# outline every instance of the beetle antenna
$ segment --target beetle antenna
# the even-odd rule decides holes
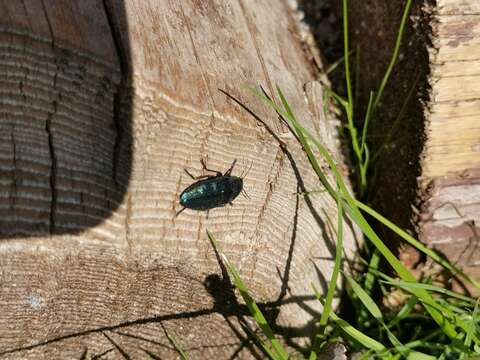
[[[242,170],[242,172],[239,177],[243,179],[244,178],[245,168]]]
[[[225,172],[224,176],[230,176],[233,169],[236,163],[237,159],[234,159],[233,163],[232,164],[229,169]]]
[[[175,218],[182,212],[187,208],[185,207],[184,207],[177,212],[176,213],[174,217]]]
[[[250,198],[245,189],[242,188],[242,193],[249,201],[250,199]]]
[[[246,171],[242,172],[241,176],[240,177],[241,179],[242,177],[242,179],[246,177],[250,171],[253,165],[253,160],[250,164],[250,165]]]

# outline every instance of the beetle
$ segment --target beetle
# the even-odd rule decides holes
[[[195,177],[185,169],[185,171],[192,179],[197,181],[186,188],[180,195],[180,204],[184,207],[176,213],[175,217],[187,208],[200,211],[207,211],[207,218],[209,210],[218,207],[222,207],[228,204],[232,205],[232,201],[243,191],[243,178],[231,175],[237,159],[235,159],[229,169],[223,174],[219,171],[207,168],[205,163],[202,158],[201,163],[204,170],[214,173],[216,175],[203,175]]]

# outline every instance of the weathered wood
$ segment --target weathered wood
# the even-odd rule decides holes
[[[305,199],[294,193],[318,188],[318,182],[298,145],[272,111],[264,107],[241,86],[261,83],[271,94],[279,83],[303,124],[319,134],[342,162],[334,134],[336,123],[323,115],[321,90],[300,47],[295,26],[284,3],[276,1],[104,1],[90,0],[66,1],[24,1],[25,7],[5,0],[0,3],[0,35],[3,44],[0,62],[2,159],[0,163],[2,216],[0,220],[0,358],[82,358],[106,353],[105,357],[120,358],[122,350],[134,359],[151,355],[165,359],[177,356],[164,331],[174,335],[193,358],[248,358],[260,353],[239,324],[251,323],[206,237],[206,228],[213,233],[234,263],[277,331],[284,332],[291,347],[311,331],[319,308],[310,288],[310,282],[325,285],[331,274],[334,235],[326,219],[336,220],[336,205],[324,194]],[[244,181],[250,199],[239,197],[232,207],[211,210],[207,220],[205,213],[186,210],[177,217],[179,194],[191,181],[183,170],[201,173],[200,158],[211,168],[225,170],[237,157],[236,175],[251,167]],[[287,146],[284,150],[264,126],[218,89],[225,90],[254,111]],[[355,244],[350,228],[345,239],[345,251],[350,254]]]
[[[421,188],[423,192],[424,203],[422,208],[420,228],[421,239],[429,245],[443,252],[451,261],[464,268],[476,278],[480,278],[479,264],[480,254],[480,129],[478,118],[480,114],[480,4],[474,0],[440,0],[433,14],[433,47],[430,52],[432,95],[427,114],[427,137],[422,164]]]

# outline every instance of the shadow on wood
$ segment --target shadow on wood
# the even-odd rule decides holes
[[[119,64],[128,64],[128,55],[115,39],[109,26],[108,12],[101,2],[83,1],[57,4],[52,1],[31,1],[23,8],[14,3],[4,2],[1,21],[3,30],[0,35],[3,41],[0,70],[2,120],[0,127],[2,138],[2,158],[0,164],[1,189],[0,236],[5,239],[60,234],[76,234],[106,221],[121,204],[129,183],[131,164],[131,137],[130,100],[126,95],[127,73]],[[111,227],[112,236],[116,231]],[[125,57],[119,61],[118,55]]]

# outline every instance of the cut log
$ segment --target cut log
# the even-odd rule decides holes
[[[296,196],[299,191],[318,189],[318,182],[302,151],[272,110],[264,107],[242,87],[248,84],[261,84],[271,94],[278,83],[304,126],[317,133],[342,164],[335,135],[336,122],[323,114],[321,87],[314,80],[312,66],[303,52],[294,23],[285,4],[278,1],[214,1],[26,0],[20,3],[4,0],[0,2],[0,85],[1,185],[0,250],[0,359],[123,357],[175,358],[176,352],[167,335],[173,335],[192,358],[250,358],[263,356],[243,327],[254,325],[205,234],[208,228],[237,267],[276,332],[283,334],[287,345],[294,348],[311,332],[320,308],[309,285],[313,282],[325,288],[333,267],[334,235],[329,223],[337,218],[335,202],[326,195]],[[211,210],[209,215],[187,209],[177,217],[179,193],[192,182],[183,170],[200,175],[202,158],[210,168],[225,171],[235,158],[238,162],[233,174],[247,173],[243,183],[250,199],[238,197],[231,206]],[[348,255],[354,250],[354,230],[347,229],[344,248]],[[227,95],[225,91],[256,113],[266,127]]]
[[[433,45],[430,52],[432,96],[427,114],[427,136],[422,164],[421,188],[424,201],[421,215],[420,234],[423,241],[444,254],[454,263],[463,268],[476,279],[480,279],[480,124],[480,3],[475,0],[439,0],[433,15]]]

